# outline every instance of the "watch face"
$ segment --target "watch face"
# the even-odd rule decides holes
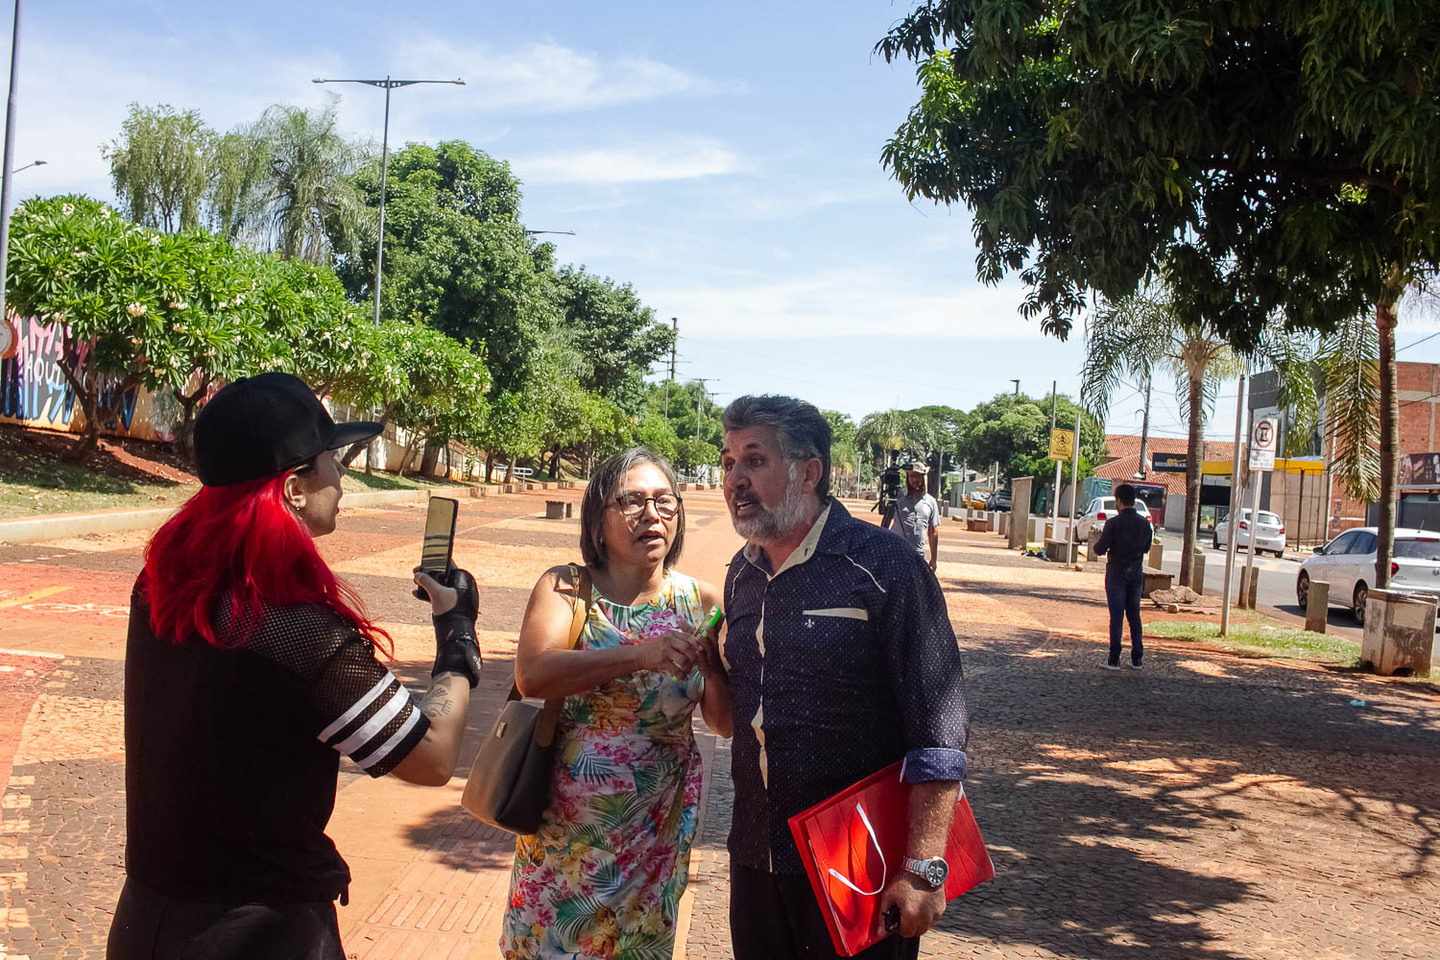
[[[936,857],[928,862],[925,869],[925,878],[932,887],[937,888],[942,887],[948,875],[948,866],[945,860]]]

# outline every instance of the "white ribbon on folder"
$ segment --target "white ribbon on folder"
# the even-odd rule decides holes
[[[868,833],[871,841],[880,857],[882,868],[882,875],[879,886],[871,891],[862,890],[856,884],[833,868],[828,868],[828,874],[856,893],[862,896],[874,896],[884,891],[888,868],[885,861],[883,851],[880,847],[875,832],[861,803],[857,803],[855,808]]]

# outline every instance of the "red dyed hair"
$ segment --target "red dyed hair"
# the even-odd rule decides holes
[[[287,474],[224,487],[202,487],[179,512],[159,529],[145,549],[142,587],[150,607],[150,624],[155,634],[181,643],[198,634],[217,648],[242,644],[260,627],[264,605],[310,605],[326,607],[349,622],[388,653],[394,653],[390,636],[365,615],[363,602],[350,586],[338,580],[319,554],[310,531],[285,503],[282,492]],[[238,639],[227,644],[218,637],[210,620],[216,599],[231,590],[231,612],[240,629]]]

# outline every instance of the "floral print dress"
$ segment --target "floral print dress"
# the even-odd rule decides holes
[[[662,960],[672,955],[679,899],[685,888],[702,782],[701,762],[690,723],[704,686],[698,668],[679,681],[659,672],[641,671],[565,700],[557,733],[558,750],[549,806],[538,834],[518,838],[501,944],[504,958],[612,958],[616,960]],[[615,604],[596,593],[577,649],[605,649],[648,640],[671,628],[692,629],[704,615],[697,580],[671,571],[665,591],[645,603],[632,606]]]

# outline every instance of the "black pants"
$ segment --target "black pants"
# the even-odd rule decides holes
[[[107,960],[313,960],[344,960],[334,902],[282,904],[217,904],[183,900],[158,893],[128,878],[121,894],[107,944]]]
[[[1108,564],[1106,569],[1105,586],[1109,613],[1110,665],[1118,665],[1120,661],[1124,620],[1129,622],[1132,648],[1131,653],[1132,663],[1140,665],[1143,655],[1143,645],[1140,606],[1144,575],[1142,566],[1117,568],[1114,564]]]
[[[805,874],[778,874],[731,864],[730,926],[735,960],[829,960],[837,956],[812,888]],[[918,957],[919,938],[902,938],[896,933],[856,955],[864,960],[914,960]]]

